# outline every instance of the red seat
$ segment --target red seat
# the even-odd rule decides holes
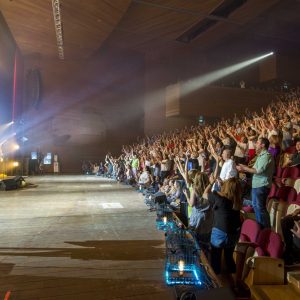
[[[268,198],[272,198],[276,197],[277,192],[278,188],[278,187],[277,185],[273,183],[271,187],[271,189],[269,193]]]
[[[286,186],[282,186],[278,188],[277,192],[275,197],[279,199],[281,199],[285,201],[287,201],[288,197],[289,194],[291,189],[293,189],[292,187]]]
[[[258,223],[254,220],[250,219],[247,219],[243,222],[241,230],[239,242],[247,242],[256,243],[257,238],[260,230],[260,227]]]
[[[275,258],[280,258],[282,257],[284,245],[281,238],[279,234],[275,232],[268,228],[264,228],[259,234],[256,242],[258,246],[255,249],[256,253],[260,256],[267,256]]]
[[[277,165],[276,172],[276,176],[275,174],[276,178],[281,178],[282,177],[282,173],[284,169],[278,166]]]
[[[296,191],[292,186],[287,196],[287,199],[286,199],[289,204],[291,204],[295,202],[296,200],[297,202],[297,193]]]
[[[296,179],[298,178],[300,174],[300,170],[299,168],[295,166],[296,167],[288,167],[284,168],[283,173],[282,171],[282,176],[280,177],[285,178],[289,178]]]
[[[292,154],[296,153],[296,147],[295,146],[291,146],[287,148],[287,150],[286,148],[284,152],[287,153]]]
[[[252,206],[243,206],[242,208],[242,212],[243,211],[246,213],[254,213],[254,210]]]

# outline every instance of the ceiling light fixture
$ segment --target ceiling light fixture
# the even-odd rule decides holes
[[[61,60],[65,59],[64,58],[63,36],[62,20],[61,16],[60,7],[60,1],[58,0],[52,0],[52,4],[54,21],[56,35],[58,50],[58,55]]]

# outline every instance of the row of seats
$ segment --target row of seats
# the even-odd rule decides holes
[[[261,230],[259,224],[254,220],[248,219],[243,222],[239,241],[236,246],[234,254],[237,267],[237,271],[236,275],[238,280],[245,283],[250,287],[257,284],[284,284],[284,262],[281,258],[284,250],[284,244],[279,234],[268,228]]]
[[[239,241],[236,246],[234,254],[237,266],[237,273],[236,271],[237,280],[241,285],[245,285],[250,289],[251,299],[256,300],[267,300],[296,299],[300,299],[300,269],[296,266],[290,270],[285,269],[284,262],[281,258],[284,249],[284,245],[279,234],[270,229],[264,229],[260,231],[260,227],[256,221],[251,219],[248,219],[243,222]]]

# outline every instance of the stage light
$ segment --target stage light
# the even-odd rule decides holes
[[[183,260],[179,260],[178,263],[178,267],[180,276],[182,276],[184,274],[184,270],[185,264]]]
[[[19,150],[20,148],[21,147],[17,144],[14,144],[13,147],[14,150]]]
[[[10,126],[14,124],[13,120],[12,122],[6,123],[0,126],[0,133],[1,133],[7,130]]]
[[[0,162],[3,162],[4,161],[3,157],[0,157]]]
[[[274,54],[274,52],[270,52],[268,53],[251,59],[229,66],[219,70],[214,71],[205,75],[199,76],[195,78],[189,80],[183,83],[182,88],[182,96],[186,96],[186,95],[212,83],[218,80],[238,71],[249,66],[249,65],[253,64]]]
[[[18,167],[19,166],[19,162],[15,161],[15,163],[14,161],[12,165],[14,166],[12,167]]]

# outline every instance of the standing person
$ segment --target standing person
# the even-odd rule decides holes
[[[240,210],[242,206],[241,187],[238,179],[233,177],[223,182],[220,192],[211,192],[207,188],[207,194],[204,193],[203,197],[207,197],[209,202],[213,207],[213,224],[210,241],[211,243],[211,264],[216,274],[219,274],[221,270],[221,262],[222,252],[224,249],[224,256],[227,268],[230,273],[235,273],[236,269],[235,263],[233,259],[233,252],[239,237],[241,225],[240,214]],[[214,178],[210,180],[213,182]]]
[[[132,156],[131,164],[132,170],[134,177],[135,181],[138,181],[138,173],[140,165],[139,159],[135,153]]]
[[[237,177],[238,172],[237,171],[236,165],[234,161],[231,157],[231,150],[229,149],[224,149],[222,153],[223,164],[221,170],[219,177],[216,181],[212,189],[214,191],[220,191],[221,189],[222,182],[234,177]],[[211,146],[211,151],[213,151],[213,149]]]
[[[268,151],[269,145],[269,139],[261,137],[263,138],[259,138],[256,144],[256,150],[257,158],[253,168],[241,164],[237,166],[238,171],[245,172],[253,174],[252,181],[252,202],[256,217],[256,221],[260,224],[262,228],[270,228],[270,217],[266,207],[266,202],[272,183],[272,178],[274,171],[275,165],[274,160],[272,156]]]

